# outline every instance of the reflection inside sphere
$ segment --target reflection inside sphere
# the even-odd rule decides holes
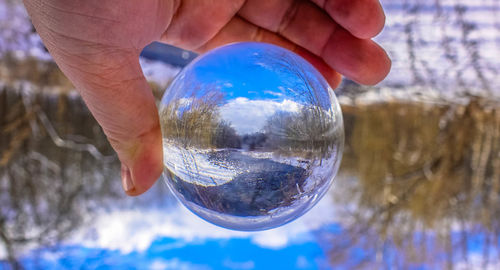
[[[322,76],[305,60],[293,53],[277,46],[261,43],[237,43],[217,48],[199,57],[180,72],[167,90],[160,104],[160,117],[163,137],[165,181],[183,204],[196,214],[208,221],[223,227],[240,230],[256,230],[272,228],[286,223],[302,215],[316,203],[327,191],[338,169],[342,154],[344,135],[341,111],[332,90]]]

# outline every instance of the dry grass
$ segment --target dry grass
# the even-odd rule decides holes
[[[54,62],[50,61],[43,61],[33,58],[27,58],[23,60],[16,59],[12,54],[5,54],[0,60],[0,81],[4,83],[7,86],[12,86],[15,82],[26,81],[31,83],[41,89],[49,89],[52,91],[56,91],[66,93],[74,89],[72,84],[60,70]]]
[[[333,263],[341,263],[348,246],[360,245],[369,250],[381,252],[382,246],[399,254],[391,262],[404,268],[419,262],[429,262],[439,268],[450,264],[450,260],[467,259],[467,237],[480,233],[488,240],[495,242],[500,235],[500,107],[484,107],[481,100],[474,100],[467,105],[432,106],[428,104],[409,104],[393,103],[344,108],[347,127],[346,150],[342,166],[344,174],[354,175],[359,179],[355,182],[336,184],[345,187],[344,198],[339,198],[343,203],[356,206],[357,211],[345,214],[353,221],[342,240],[336,239],[332,241],[346,245],[338,245],[331,252]],[[483,258],[486,263],[489,259],[487,251]],[[485,243],[484,248],[493,248]]]

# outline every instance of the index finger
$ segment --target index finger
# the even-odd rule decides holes
[[[368,39],[361,39],[355,36],[337,23],[323,10],[310,1],[292,0],[287,1],[271,0],[248,0],[238,14],[244,18],[248,28],[256,26],[270,31],[309,51],[322,59],[333,69],[359,83],[372,85],[382,80],[390,70],[391,62],[384,50],[374,42]],[[227,37],[239,34],[241,30],[236,31],[228,27],[219,32],[219,36],[225,35],[225,40],[231,40]],[[261,11],[260,6],[263,2],[267,3],[266,9]]]

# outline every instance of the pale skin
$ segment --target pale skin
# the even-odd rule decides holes
[[[158,41],[201,53],[227,43],[241,41],[255,41],[273,43],[296,52],[312,63],[335,88],[341,80],[341,74],[361,84],[376,84],[386,76],[390,69],[391,62],[384,50],[370,39],[382,30],[386,16],[377,0],[127,0],[23,0],[36,29],[55,61],[76,87],[94,116],[103,129],[122,164],[121,176],[124,190],[129,195],[139,195],[148,190],[160,176],[163,168],[161,135],[157,110],[152,93],[139,65],[139,54],[146,45],[154,41]]]

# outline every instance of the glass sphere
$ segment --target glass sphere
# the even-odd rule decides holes
[[[268,229],[285,224],[304,214],[326,193],[338,170],[342,155],[344,140],[344,131],[341,110],[333,91],[321,74],[310,64],[299,56],[283,48],[263,43],[244,42],[232,44],[217,48],[199,57],[183,69],[173,81],[163,96],[159,109],[163,140],[164,164],[164,179],[171,190],[186,207],[202,218],[214,224],[231,229],[248,231]]]

